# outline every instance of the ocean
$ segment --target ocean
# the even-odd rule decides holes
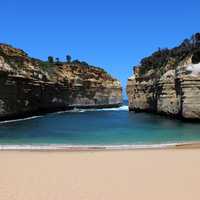
[[[128,107],[126,103],[122,107],[98,110],[93,109],[89,110],[78,110],[63,112],[61,112],[19,120],[0,122],[0,149],[36,149],[71,148],[129,148],[162,147],[164,146],[180,143],[196,142],[200,141],[200,124],[196,123],[186,123],[178,120],[170,119],[161,116],[143,113],[128,112]]]

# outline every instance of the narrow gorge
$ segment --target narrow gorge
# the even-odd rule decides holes
[[[126,87],[129,103],[129,110],[137,112],[151,112],[185,120],[200,120],[200,33],[197,33],[190,38],[183,41],[179,46],[172,49],[160,49],[149,57],[142,59],[140,64],[134,68],[134,74],[128,79],[127,88]]]

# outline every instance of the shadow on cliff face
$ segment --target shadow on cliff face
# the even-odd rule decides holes
[[[197,64],[200,63],[200,50],[199,50],[195,52],[192,58],[192,62],[193,64]]]
[[[156,83],[155,86],[151,87],[148,92],[152,94],[152,96],[149,96],[147,99],[147,103],[149,106],[149,112],[157,112],[157,106],[158,92],[159,91]],[[162,88],[161,89],[162,91]]]

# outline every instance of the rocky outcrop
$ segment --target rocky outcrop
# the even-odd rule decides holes
[[[129,100],[129,110],[137,112],[150,112],[187,120],[200,120],[200,34],[195,34],[190,40],[186,40],[179,46],[173,49],[166,49],[157,51],[151,56],[142,60],[140,65],[134,68],[134,75],[128,79],[127,88],[127,92]]]
[[[31,58],[22,50],[14,48],[10,45],[0,44],[0,89],[1,93],[0,98],[0,119],[7,119],[23,117],[32,115],[61,110],[66,110],[74,108],[95,108],[116,107],[121,105],[122,101],[122,90],[120,82],[112,77],[107,73],[103,69],[91,66],[84,62],[75,61],[73,62],[59,62],[61,61],[53,62],[45,62],[37,59]]]

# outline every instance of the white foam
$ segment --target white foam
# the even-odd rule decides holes
[[[76,108],[72,110],[60,111],[53,113],[50,114],[52,115],[60,114],[74,112],[76,113],[76,112],[78,113],[87,112],[102,111],[128,111],[128,106],[125,105],[117,108],[113,108],[97,109],[78,109]],[[45,115],[41,115],[39,116],[34,116],[20,119],[10,120],[0,121],[0,125],[2,124],[11,123],[23,121],[30,120],[37,118],[43,117]]]
[[[116,108],[111,108],[95,109],[78,109],[76,108],[72,110],[61,111],[53,113],[50,114],[52,115],[61,114],[65,113],[69,113],[73,112],[78,113],[99,111],[99,112],[102,111],[128,111],[128,106],[124,106],[126,105]],[[37,116],[29,117],[20,119],[8,120],[2,121],[1,120],[0,125],[3,124],[12,123],[17,122],[30,120],[35,119],[40,117],[44,117],[44,115],[41,115]]]
[[[99,109],[100,112],[101,110],[104,111],[128,111],[128,106],[124,105],[118,108],[110,108],[100,109],[102,110]]]
[[[33,116],[31,117],[24,118],[20,119],[10,120],[1,121],[0,124],[11,123],[23,121],[30,120],[37,118],[43,117],[41,116]]]
[[[173,143],[153,144],[140,144],[114,145],[64,145],[60,144],[40,145],[0,145],[0,150],[43,150],[84,150],[118,150],[145,149],[159,149],[172,148],[177,146],[178,145],[195,144],[195,142],[183,142],[179,143]]]
[[[91,108],[87,109],[78,109],[76,108],[72,110],[62,111],[60,111],[53,114],[60,114],[73,112],[77,113],[75,112],[79,113],[86,112],[94,112],[95,110],[95,112],[99,111],[97,112],[108,111],[128,111],[128,106],[124,105],[123,106],[116,108],[112,108],[96,109]]]

